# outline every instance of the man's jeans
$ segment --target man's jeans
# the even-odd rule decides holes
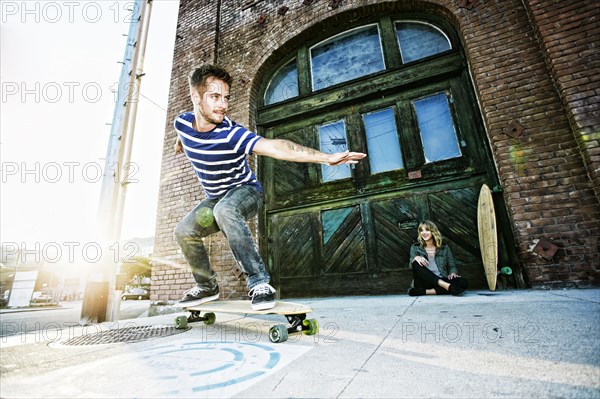
[[[190,266],[197,285],[211,290],[217,286],[216,273],[211,269],[208,256],[202,238],[214,233],[221,231],[227,239],[234,256],[247,276],[247,283],[249,290],[261,283],[268,283],[270,278],[263,261],[258,252],[246,221],[257,214],[263,195],[253,187],[243,185],[230,190],[222,197],[218,199],[206,199],[202,201],[187,215],[179,222],[174,231],[175,237],[182,250],[183,254]],[[197,218],[196,212],[202,208],[207,208],[211,211],[201,210]],[[214,220],[210,215],[214,215]]]

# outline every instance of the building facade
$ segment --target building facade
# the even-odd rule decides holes
[[[204,195],[185,156],[174,155],[175,132],[171,123],[179,113],[191,110],[187,76],[193,67],[212,62],[227,68],[233,76],[229,117],[266,137],[285,138],[327,152],[349,149],[368,153],[368,158],[354,167],[330,168],[312,164],[296,164],[264,158],[251,159],[265,190],[264,207],[251,225],[275,286],[283,297],[396,293],[405,292],[411,280],[407,257],[420,220],[434,219],[457,258],[461,274],[468,278],[472,288],[486,289],[477,229],[477,204],[480,187],[486,183],[493,191],[499,242],[499,267],[510,266],[514,273],[500,282],[507,287],[580,287],[597,285],[600,280],[600,87],[598,45],[600,41],[600,10],[593,0],[489,0],[385,0],[181,0],[172,72],[155,240],[152,295],[153,300],[176,300],[194,281],[173,237],[174,226]],[[225,300],[245,296],[245,281],[222,234],[204,239]]]

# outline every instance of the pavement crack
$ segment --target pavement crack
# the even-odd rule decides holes
[[[395,322],[378,344],[377,346],[372,352],[365,360],[352,377],[336,397],[336,398],[340,398],[355,379],[359,373],[363,372],[366,365],[371,359],[380,349],[383,344],[388,338],[391,333],[396,327],[400,322],[412,304],[414,304],[414,300],[402,313]]]
[[[581,298],[572,296],[569,296],[564,294],[560,294],[552,292],[549,292],[550,295],[554,295],[555,296],[564,298],[573,299],[585,302],[600,304],[600,301],[598,300],[593,300],[585,298]]]
[[[287,374],[285,374],[273,388],[273,390],[271,391],[275,392],[283,381],[287,376]]]

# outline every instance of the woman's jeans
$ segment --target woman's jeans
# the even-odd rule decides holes
[[[456,277],[451,280],[446,277],[440,277],[431,271],[426,267],[421,266],[417,261],[413,261],[412,266],[414,284],[414,288],[435,289],[437,295],[449,294],[449,292],[438,285],[438,280],[442,280],[451,284],[455,284],[465,290],[469,287],[466,279],[461,277]]]
[[[263,261],[258,252],[246,221],[257,214],[262,198],[262,193],[250,186],[242,185],[228,191],[224,196],[217,199],[207,199],[203,200],[179,222],[174,231],[175,238],[182,250],[184,256],[191,268],[193,276],[198,286],[211,290],[217,288],[216,273],[211,269],[208,256],[204,244],[203,237],[221,231],[227,240],[235,258],[247,276],[247,285],[249,289],[261,283],[268,283],[270,278]]]

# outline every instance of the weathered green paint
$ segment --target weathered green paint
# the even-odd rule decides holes
[[[386,60],[386,64],[389,69],[400,67],[402,64],[401,56],[398,45],[394,39],[396,38],[396,33],[394,25],[390,17],[383,17],[380,22],[381,33],[384,38],[393,38],[391,39],[383,41],[383,47],[384,57]]]

